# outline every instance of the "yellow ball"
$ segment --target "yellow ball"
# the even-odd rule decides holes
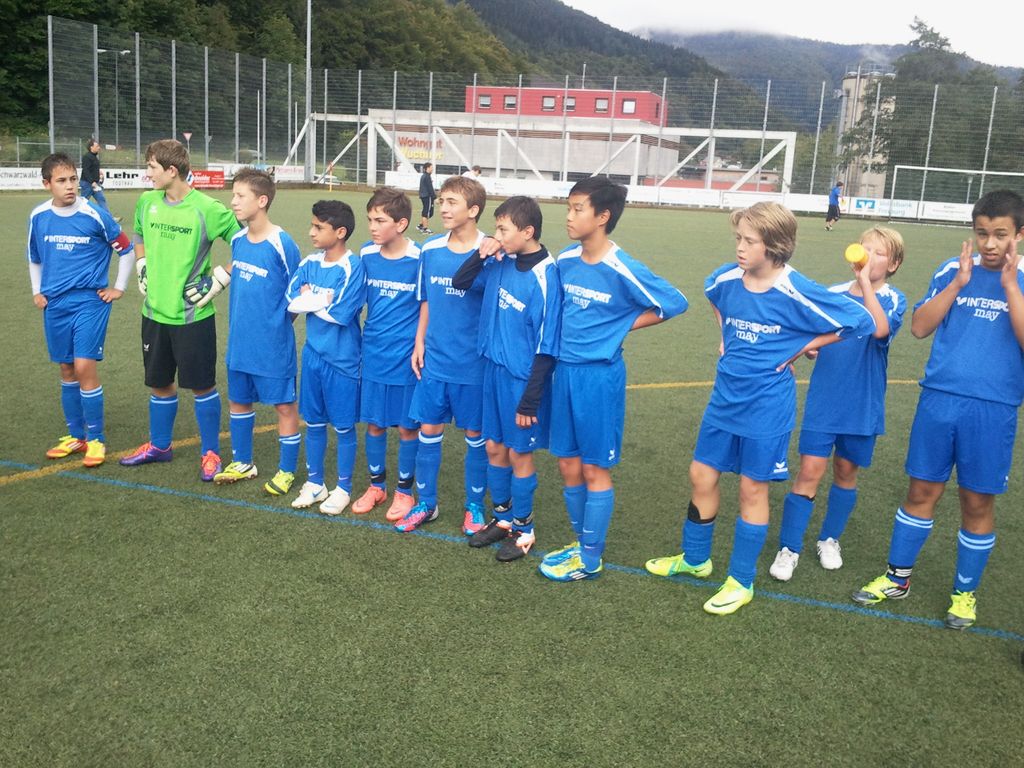
[[[868,260],[868,255],[864,247],[859,243],[852,243],[845,249],[845,259],[852,264],[866,264]]]

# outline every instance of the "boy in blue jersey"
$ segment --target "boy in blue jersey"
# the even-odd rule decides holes
[[[302,260],[288,288],[289,312],[306,315],[306,341],[302,354],[299,411],[307,424],[306,455],[308,478],[291,504],[293,508],[306,508],[317,502],[323,514],[339,515],[349,504],[356,447],[355,424],[358,420],[361,337],[359,318],[365,299],[365,272],[362,260],[348,249],[347,240],[354,233],[354,214],[349,204],[333,200],[321,200],[314,204],[309,235],[317,252]],[[338,486],[328,493],[324,479],[324,458],[326,450],[328,422],[333,426],[338,438],[337,455]]]
[[[756,563],[766,538],[769,518],[769,483],[788,478],[787,457],[790,434],[795,424],[796,402],[795,378],[791,364],[798,356],[840,340],[844,335],[861,336],[875,332],[873,316],[863,305],[843,293],[833,293],[800,274],[787,264],[796,246],[797,221],[790,211],[777,203],[762,202],[731,214],[736,240],[736,262],[720,266],[706,280],[704,289],[722,329],[721,354],[711,397],[703,417],[690,469],[692,495],[682,533],[682,554],[652,559],[645,564],[649,572],[666,577],[683,573],[704,578],[712,572],[711,550],[715,521],[720,503],[719,478],[724,471],[740,474],[739,509],[728,576],[721,588],[703,607],[709,614],[731,614],[752,600]]]
[[[935,507],[955,464],[961,511],[955,579],[945,626],[964,630],[976,622],[976,592],[995,541],[994,526],[995,495],[1006,492],[1016,431],[1017,411],[1024,397],[1024,280],[1016,247],[1024,235],[1024,200],[1012,191],[986,193],[974,206],[972,214],[976,252],[969,241],[964,242],[959,258],[949,259],[939,266],[923,299],[915,306],[910,330],[917,339],[935,334],[911,431],[905,469],[911,480],[905,501],[897,511],[890,545],[888,571],[853,594],[854,601],[871,606],[889,598],[905,598],[909,591],[911,571],[932,527]]]
[[[258,471],[253,462],[254,402],[272,404],[277,411],[280,452],[278,473],[263,486],[270,495],[286,495],[294,482],[301,437],[299,433],[296,399],[296,349],[291,315],[287,311],[287,289],[300,261],[300,252],[292,237],[270,221],[268,213],[276,192],[274,180],[267,172],[245,167],[234,176],[231,206],[234,216],[246,225],[232,240],[231,272],[234,277],[229,299],[230,318],[226,360],[228,381],[232,462],[213,478],[218,485],[257,477]]]
[[[112,302],[122,296],[130,276],[134,260],[133,247],[107,209],[78,197],[78,179],[74,162],[61,152],[44,158],[41,168],[43,184],[52,198],[34,209],[29,216],[27,254],[34,305],[43,312],[44,331],[51,360],[59,365],[61,380],[61,402],[69,432],[45,453],[49,459],[63,458],[75,453],[84,453],[83,466],[98,467],[105,460],[104,400],[96,363],[103,358],[103,348]],[[108,272],[112,251],[120,254],[114,288],[109,287]]]
[[[856,503],[858,468],[870,466],[876,439],[885,432],[884,408],[888,356],[891,343],[902,324],[906,303],[903,293],[886,282],[900,267],[905,253],[901,234],[889,228],[875,227],[864,232],[859,240],[869,258],[864,266],[853,265],[857,279],[830,288],[832,292],[843,293],[866,305],[876,322],[875,334],[820,349],[810,378],[799,442],[800,466],[797,478],[784,503],[778,553],[768,573],[777,580],[790,581],[803,548],[803,536],[811,517],[819,484],[827,469],[829,457],[833,457],[833,480],[829,493],[826,514],[815,546],[821,566],[829,571],[843,567],[839,540]],[[846,390],[850,395],[840,398],[836,394]]]
[[[469,254],[478,249],[485,236],[476,227],[486,202],[486,194],[480,182],[456,175],[446,180],[439,193],[441,217],[446,233],[429,238],[422,246],[418,287],[421,310],[411,363],[418,380],[409,414],[421,424],[415,472],[419,501],[395,526],[396,530],[409,532],[437,518],[437,480],[441,463],[444,425],[452,420],[463,431],[467,445],[464,468],[465,496],[463,531],[468,537],[485,526],[483,502],[486,487],[487,461],[482,426],[483,359],[478,352],[478,338],[483,286],[478,281],[468,290],[454,288],[452,278]]]
[[[630,331],[654,325],[684,312],[689,305],[681,292],[636,260],[609,239],[625,207],[626,188],[596,175],[575,184],[568,197],[567,234],[579,244],[567,248],[558,255],[557,266],[563,294],[561,335],[552,384],[551,452],[558,457],[564,484],[563,497],[577,540],[545,556],[539,571],[549,579],[565,582],[595,578],[603,572],[602,556],[615,501],[611,470],[620,460],[625,416],[625,366],[621,345]]]
[[[533,497],[538,483],[532,452],[547,447],[550,418],[549,378],[558,352],[561,310],[561,294],[556,263],[541,243],[542,213],[534,199],[519,196],[507,199],[495,212],[495,236],[502,253],[490,257],[485,250],[470,255],[453,278],[454,288],[468,290],[478,278],[485,282],[480,324],[479,352],[486,359],[483,388],[483,429],[488,459],[487,479],[494,505],[493,516],[486,526],[469,537],[469,545],[478,549],[502,541],[495,558],[504,563],[524,557],[536,541],[533,518]]]
[[[392,523],[404,517],[414,506],[412,491],[418,445],[418,423],[408,415],[417,380],[410,366],[420,311],[417,289],[420,260],[420,246],[405,236],[412,214],[411,203],[403,190],[384,186],[375,191],[366,206],[371,241],[362,246],[360,254],[366,273],[367,311],[363,331],[363,358],[359,419],[367,424],[365,450],[371,485],[352,505],[353,514],[366,514],[386,500],[387,429],[397,427],[400,440],[398,452],[398,478],[392,503],[384,515]]]
[[[840,218],[841,195],[844,184],[839,180],[830,191],[828,201],[828,209],[826,215],[826,220],[825,229],[830,232],[834,225]]]

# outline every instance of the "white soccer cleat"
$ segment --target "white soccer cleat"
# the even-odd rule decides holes
[[[339,487],[336,487],[319,507],[321,513],[332,516],[341,514],[348,505],[350,501],[350,493]]]
[[[302,486],[297,497],[291,502],[291,506],[296,509],[303,509],[311,507],[314,503],[323,502],[328,498],[329,494],[325,486],[306,481]]]
[[[786,547],[782,547],[778,552],[773,563],[769,569],[769,574],[774,578],[779,581],[787,582],[791,579],[799,561],[799,554],[790,550]]]
[[[841,548],[839,542],[833,538],[826,538],[828,539],[818,541],[816,545],[816,549],[820,564],[825,570],[837,570],[841,568],[843,564],[843,560],[841,554]]]

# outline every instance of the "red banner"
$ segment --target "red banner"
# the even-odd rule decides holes
[[[192,186],[197,189],[221,189],[225,188],[225,175],[223,170],[201,170],[193,169],[192,172],[193,179]]]

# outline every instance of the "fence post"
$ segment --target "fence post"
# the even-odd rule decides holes
[[[235,54],[235,68],[234,72],[235,96],[234,123],[234,162],[239,164],[240,147],[239,143],[240,133],[239,118],[240,120],[240,100],[239,79],[240,55],[237,51]]]
[[[924,164],[925,168],[923,174],[917,214],[917,219],[921,219],[921,210],[924,198],[928,171],[933,134],[935,116],[939,86],[937,83],[934,87],[932,108],[929,129],[925,160]]]
[[[204,157],[205,165],[209,168],[209,146],[211,137],[209,131],[209,47],[204,45]]]
[[[712,190],[713,182],[713,171],[716,152],[716,143],[714,134],[719,81],[717,77],[714,81],[713,100],[709,128],[709,137],[708,152],[706,164],[705,189]]]
[[[171,44],[171,88],[172,136],[177,139],[176,91],[176,41],[172,39]]]
[[[513,173],[513,178],[517,178],[519,166],[520,137],[522,106],[522,81],[523,77],[521,73],[518,76],[517,96],[516,107],[517,105],[516,124],[516,150],[514,154]]]
[[[563,141],[563,158],[560,181],[564,183],[567,179],[569,152],[569,134],[567,130],[567,119],[568,113],[567,106],[569,79],[569,75],[566,73],[564,84],[562,105],[563,103],[563,123],[562,127]]]
[[[359,185],[359,176],[361,164],[361,144],[362,140],[359,137],[361,129],[361,102],[362,80],[362,71],[360,68],[357,72],[357,97],[356,112],[357,116],[356,131],[356,154],[355,179],[355,183]]]
[[[94,120],[93,137],[95,141],[100,141],[99,120],[99,98],[98,75],[98,25],[92,24],[92,51],[93,73],[93,96]]]
[[[397,145],[397,92],[398,72],[394,69],[393,74],[392,109],[392,131],[391,154],[391,169],[395,170],[396,153],[395,148]]]
[[[53,36],[53,17],[48,14],[47,19],[48,70],[48,95],[49,117],[49,150],[52,155],[55,151],[55,127],[54,104],[54,79]],[[20,143],[19,141],[18,152],[18,161],[20,167]]]
[[[770,100],[771,88],[771,79],[767,80],[766,93],[763,117],[759,156],[758,161],[759,166],[763,160]],[[755,186],[755,191],[760,191],[761,177],[764,169],[762,164],[757,174],[757,178]]]
[[[136,162],[141,165],[141,92],[141,64],[140,60],[141,48],[140,36],[138,32],[135,33],[135,86],[134,90],[135,104],[135,136]]]
[[[268,96],[267,81],[267,61],[264,56],[262,59],[261,80],[261,106],[257,116],[260,126],[261,143],[257,148],[260,153],[261,162],[265,165],[269,165],[267,154],[267,135],[266,116]]]
[[[429,74],[428,91],[428,124],[427,139],[429,147],[429,160],[433,166],[436,159],[434,150],[432,101],[433,103],[433,84],[434,74],[431,70]]]
[[[328,111],[328,86],[329,70],[325,66],[324,71],[324,79],[323,122],[322,161],[325,175],[326,173],[327,159],[326,161],[328,136],[326,115]]]
[[[478,73],[474,72],[473,81],[471,102],[472,106],[471,111],[471,134],[470,157],[470,163],[472,166],[475,162],[475,138],[476,118],[478,106],[478,98],[477,94],[478,80]]]
[[[668,119],[667,106],[667,77],[664,77],[661,98],[661,112],[659,122],[657,141],[657,147],[655,164],[656,172],[656,177],[660,180],[661,174],[660,162],[663,137],[663,128]],[[660,204],[661,185],[656,185],[657,202]]]
[[[993,94],[984,155],[981,178],[978,193],[979,199],[984,193],[984,188],[985,184],[990,147],[998,90],[998,86],[993,86]]]
[[[812,165],[808,190],[808,194],[813,194],[813,188],[816,170],[823,112],[823,108],[826,85],[826,81],[822,80],[821,93],[820,97],[814,148],[812,159]]]
[[[610,114],[609,127],[609,134],[607,147],[605,172],[606,178],[610,178],[611,174],[611,169],[612,149],[614,136],[615,113],[617,94],[617,84],[618,76],[614,76],[612,91],[609,107]]]

